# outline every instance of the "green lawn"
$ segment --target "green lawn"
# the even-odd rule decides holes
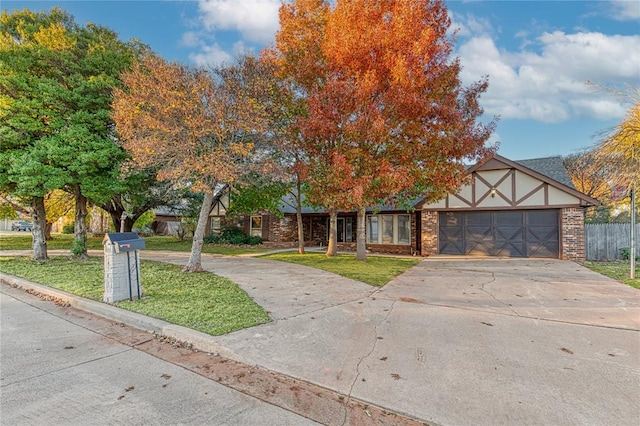
[[[368,256],[366,262],[356,261],[354,255],[341,255],[333,257],[327,257],[323,254],[315,253],[309,253],[302,255],[295,253],[280,253],[278,254],[266,255],[265,258],[299,264],[335,273],[345,277],[360,281],[375,286],[382,286],[398,275],[420,262],[422,259]]]
[[[150,237],[145,237],[146,250],[163,250],[187,252],[191,251],[191,239],[186,239],[181,242],[178,238],[169,236],[152,236]],[[0,250],[30,250],[32,247],[32,238],[30,233],[6,235],[0,236]],[[261,253],[269,250],[261,247],[242,247],[211,245],[205,244],[203,247],[203,253],[208,253],[226,255],[237,255],[247,253]],[[48,250],[61,249],[70,250],[73,239],[73,235],[67,234],[53,234],[53,239],[47,242]],[[89,236],[87,240],[88,249],[101,250],[103,237],[95,237]]]
[[[141,265],[141,279],[144,295],[142,300],[117,302],[118,307],[140,313],[213,335],[219,335],[261,324],[269,321],[268,314],[234,283],[227,279],[210,273],[182,274],[180,266],[166,264],[142,260]],[[103,263],[100,257],[91,257],[85,261],[78,261],[63,257],[53,257],[49,261],[40,263],[23,257],[0,257],[0,271],[25,278],[39,283],[91,299],[101,301],[103,289]]]
[[[640,289],[640,263],[636,262],[635,270],[636,270],[635,279],[630,279],[630,261],[598,262],[588,262],[583,265],[594,271],[624,283],[632,287]]]

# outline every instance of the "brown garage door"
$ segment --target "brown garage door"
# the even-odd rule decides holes
[[[444,254],[477,255],[520,257],[535,257],[558,258],[559,252],[559,225],[558,210],[524,210],[520,211],[490,211],[468,212],[440,212],[439,217],[439,253]]]

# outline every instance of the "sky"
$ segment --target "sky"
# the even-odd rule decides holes
[[[605,132],[621,121],[629,107],[629,99],[614,95],[612,88],[628,93],[631,88],[640,88],[640,1],[513,1],[445,1],[457,36],[454,53],[462,64],[461,79],[466,86],[488,75],[489,87],[479,101],[485,112],[483,120],[500,117],[490,143],[499,143],[498,154],[513,160],[572,154],[594,146]],[[78,24],[93,23],[108,27],[118,33],[122,40],[139,39],[166,59],[201,66],[231,61],[234,55],[241,52],[258,53],[262,48],[270,46],[279,27],[278,14],[279,0],[234,0],[60,1],[0,0],[1,10],[11,12],[16,9],[46,10],[56,5],[72,14]]]

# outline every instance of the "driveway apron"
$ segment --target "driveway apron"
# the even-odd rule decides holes
[[[637,396],[640,383],[640,305],[639,292],[570,262],[539,260],[426,260],[380,289],[307,268],[262,259],[208,258],[202,266],[235,281],[272,313],[273,322],[215,338],[215,343],[242,362],[259,365],[435,424],[450,425],[637,424],[640,419],[640,400]]]

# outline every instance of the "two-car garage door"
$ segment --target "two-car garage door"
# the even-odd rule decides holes
[[[439,212],[439,254],[478,255],[520,257],[534,257],[559,258],[559,221],[558,210],[516,210],[512,211]]]

